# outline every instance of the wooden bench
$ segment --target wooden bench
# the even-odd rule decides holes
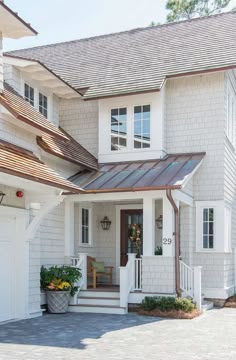
[[[87,276],[91,278],[92,276],[93,284],[93,288],[96,288],[97,286],[97,281],[99,277],[107,277],[109,280],[109,285],[112,285],[112,276],[113,266],[104,266],[105,270],[105,272],[97,272],[95,268],[93,268],[92,263],[92,262],[96,262],[96,258],[95,257],[87,256]]]

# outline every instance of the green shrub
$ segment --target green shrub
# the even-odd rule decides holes
[[[164,312],[166,311],[177,310],[181,310],[185,312],[189,312],[193,311],[196,307],[192,300],[183,298],[165,297],[145,297],[143,301],[142,302],[141,307],[146,311],[151,311],[157,309]]]
[[[70,290],[70,296],[74,296],[78,290],[78,286],[73,285],[80,280],[81,276],[81,272],[80,269],[75,267],[64,265],[62,266],[54,266],[47,268],[43,266],[41,268],[40,277],[41,289],[46,290],[48,286],[52,281],[60,279],[61,281],[69,283],[71,287]]]

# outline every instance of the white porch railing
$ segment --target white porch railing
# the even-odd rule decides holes
[[[128,254],[128,261],[126,266],[124,267],[120,267],[120,307],[128,308],[128,301],[129,293],[133,290],[141,290],[142,288],[142,259],[136,258],[136,254],[130,253],[132,254]]]
[[[136,258],[134,259],[135,267],[134,265],[135,271],[134,277],[135,275],[134,284],[134,288],[133,290],[137,291],[141,291],[142,289],[142,258]]]
[[[71,265],[80,269],[81,271],[81,275],[82,275],[76,286],[79,286],[79,291],[82,290],[86,290],[87,288],[87,254],[79,254],[79,256],[77,257],[70,257]],[[75,304],[77,301],[77,294],[74,296],[73,301]]]
[[[201,266],[197,266],[192,268],[184,263],[184,262],[180,260],[179,262],[180,266],[180,286],[181,290],[185,293],[185,295],[189,296],[194,299],[197,305],[198,309],[202,310],[201,309],[202,298],[201,291],[202,293],[201,286]]]

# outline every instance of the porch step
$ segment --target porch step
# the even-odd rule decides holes
[[[117,314],[122,315],[126,314],[126,309],[118,306],[108,305],[85,305],[79,304],[81,305],[70,305],[69,308],[69,312],[86,313],[93,313],[112,314]]]
[[[214,308],[214,303],[211,301],[203,300],[202,303],[202,311],[204,312],[210,310]]]
[[[119,307],[120,302],[120,298],[118,297],[97,297],[83,296],[79,296],[78,299],[78,305],[102,305],[115,306]]]
[[[104,290],[104,291],[97,289],[91,289],[86,290],[81,290],[78,295],[78,298],[84,297],[95,298],[115,298],[115,299],[119,298],[120,295],[119,290]]]

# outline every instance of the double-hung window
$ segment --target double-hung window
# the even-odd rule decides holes
[[[39,112],[47,118],[48,116],[48,101],[47,96],[43,95],[40,91],[39,93]]]
[[[111,111],[110,123],[111,139],[111,151],[124,150],[128,150],[130,151],[136,149],[150,148],[150,114],[151,108],[149,104],[145,105],[131,106],[128,107],[114,108]]]
[[[24,96],[25,100],[29,102],[33,107],[34,105],[34,88],[29,85],[26,82],[24,85]]]
[[[127,108],[117,108],[111,110],[111,150],[121,150],[126,148],[127,146]]]
[[[86,208],[81,208],[81,244],[86,245],[90,245],[91,243],[91,232],[90,225],[91,221],[90,216],[90,209]]]
[[[202,237],[203,249],[213,249],[214,247],[214,220],[215,222],[214,208],[203,208],[202,211],[203,211],[202,226]]]
[[[134,128],[133,141],[133,145],[134,149],[145,148],[149,148],[150,146],[150,105],[144,105],[142,106],[135,106],[134,109]]]

